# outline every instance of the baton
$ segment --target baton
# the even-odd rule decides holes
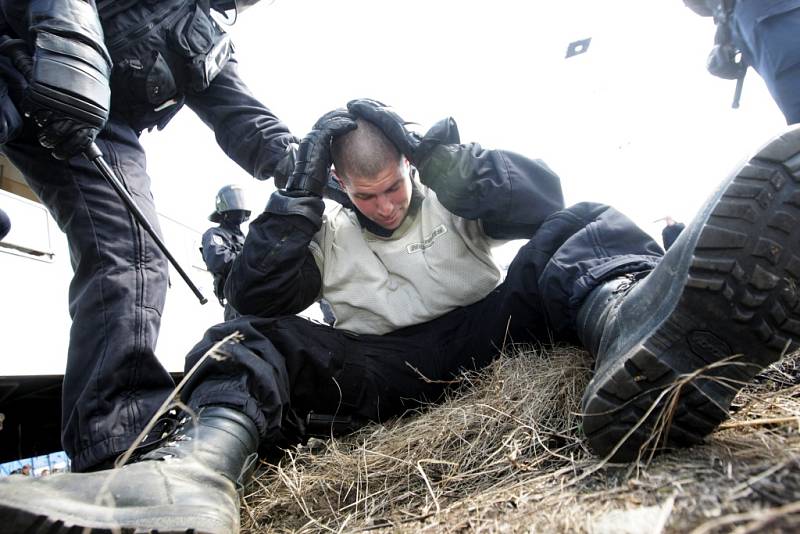
[[[166,246],[144,214],[136,204],[133,198],[127,191],[120,180],[105,160],[97,144],[93,142],[84,152],[84,156],[93,163],[106,180],[115,190],[130,212],[136,220],[152,238],[198,299],[201,305],[206,304],[207,300],[202,294],[166,247]]]
[[[733,109],[738,109],[740,104],[740,100],[742,92],[744,79],[746,74],[747,67],[745,65],[745,70],[741,74],[736,80],[736,84],[732,106]]]

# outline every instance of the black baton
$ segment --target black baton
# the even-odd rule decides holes
[[[164,243],[135,202],[133,198],[127,191],[120,180],[105,160],[97,144],[93,142],[84,152],[84,156],[95,165],[98,170],[117,193],[135,219],[153,239],[158,247],[164,254],[199,300],[202,305],[208,301],[202,294],[166,247]]]

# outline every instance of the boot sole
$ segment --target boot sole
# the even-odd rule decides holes
[[[122,527],[117,523],[113,522],[105,523],[88,522],[79,518],[70,518],[54,519],[47,515],[0,504],[0,513],[7,532],[13,532],[19,534],[217,534],[228,533],[228,529],[223,529],[216,525],[207,529],[201,528],[181,528],[177,527],[151,528]],[[166,518],[165,522],[178,522],[170,518]]]
[[[583,427],[592,449],[601,456],[609,456],[611,461],[632,461],[657,448],[697,444],[728,417],[729,407],[737,392],[766,366],[798,348],[800,337],[800,127],[768,143],[725,184],[698,234],[684,237],[696,240],[684,284],[663,295],[663,301],[672,306],[671,311],[646,337],[592,380],[583,398]]]

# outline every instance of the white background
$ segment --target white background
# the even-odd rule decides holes
[[[371,97],[392,105],[404,118],[427,126],[448,114],[457,120],[463,141],[476,141],[489,148],[504,148],[542,159],[561,176],[567,204],[589,200],[615,205],[656,238],[663,224],[652,221],[668,214],[685,222],[737,162],[786,125],[756,72],[749,71],[740,109],[731,110],[734,82],[714,78],[705,71],[705,59],[713,40],[713,21],[697,16],[678,0],[535,1],[417,0],[394,1],[362,0],[264,0],[241,15],[230,31],[235,42],[242,75],[254,93],[283,120],[297,136],[302,136],[320,115],[357,97]],[[163,131],[143,134],[159,210],[203,229],[217,189],[228,182],[246,186],[253,211],[261,211],[273,187],[254,181],[220,152],[209,130],[187,109]],[[569,42],[592,37],[588,53],[564,59]]]

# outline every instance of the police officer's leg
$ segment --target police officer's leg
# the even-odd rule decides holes
[[[134,221],[114,191],[85,158],[78,156],[66,162],[57,161],[31,141],[14,143],[4,149],[67,235],[74,273],[69,292],[69,310],[73,320],[63,390],[63,446],[72,459],[74,470],[85,470],[122,452],[138,434],[172,386],[171,378],[153,355],[167,286],[167,266],[164,256]],[[156,229],[158,224],[145,168],[145,155],[134,131],[112,118],[96,142]]]
[[[595,374],[583,397],[583,428],[594,451],[617,460],[634,460],[645,446],[697,444],[729,416],[728,409],[736,393],[763,368],[797,347],[800,337],[800,294],[797,290],[800,266],[800,130],[796,128],[770,142],[725,181],[707,201],[652,272],[641,278],[612,281],[589,293],[577,315],[577,333],[596,358]],[[658,418],[662,413],[669,426],[661,433]]]
[[[304,415],[312,412],[323,415],[348,417],[357,422],[381,419],[403,411],[405,398],[423,398],[428,390],[443,386],[428,384],[422,377],[436,372],[427,349],[413,340],[391,339],[384,336],[354,336],[295,316],[272,319],[245,317],[212,327],[187,356],[187,372],[218,342],[236,331],[242,335],[241,342],[225,344],[203,360],[187,382],[182,396],[198,418],[185,417],[164,443],[124,469],[76,474],[71,473],[24,480],[0,480],[0,521],[18,528],[46,528],[154,531],[227,533],[238,532],[239,512],[236,486],[252,464],[258,444],[281,444],[301,438],[306,428]]]
[[[800,30],[800,6],[795,2],[793,8],[789,2],[782,12],[765,17],[765,12],[774,8],[773,3],[760,0],[739,0],[734,10],[735,36],[737,43],[743,49],[748,60],[764,80],[771,94],[786,118],[788,124],[800,123]]]

